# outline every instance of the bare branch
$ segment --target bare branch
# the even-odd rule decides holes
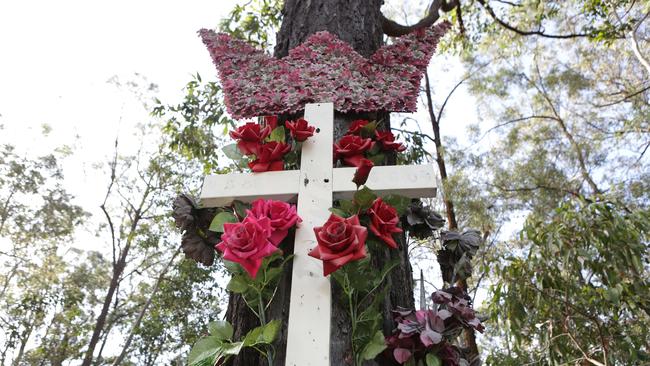
[[[382,14],[381,19],[383,31],[385,35],[396,37],[408,34],[415,30],[433,25],[440,17],[440,10],[447,12],[451,11],[459,5],[459,0],[433,0],[428,10],[427,15],[415,24],[410,26],[405,26],[387,18]]]
[[[506,22],[498,17],[491,6],[484,0],[477,0],[486,10],[490,16],[492,18],[499,24],[503,27],[520,35],[527,36],[539,36],[547,38],[562,39],[580,38],[583,37],[590,38],[594,38],[595,34],[585,33],[555,34],[549,34],[540,29],[538,30],[522,30]]]

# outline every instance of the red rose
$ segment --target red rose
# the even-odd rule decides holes
[[[291,147],[290,145],[273,141],[264,144],[258,145],[256,153],[257,159],[248,164],[252,171],[255,172],[278,171],[283,170],[284,166],[283,158],[286,153],[290,151]]]
[[[373,234],[375,235],[383,241],[389,246],[393,248],[397,248],[397,244],[391,235],[394,233],[401,233],[403,230],[397,227],[399,219],[395,208],[384,202],[381,198],[377,198],[374,202],[372,206],[368,209],[368,213],[371,219],[370,225],[369,227]]]
[[[334,144],[334,153],[336,157],[343,159],[345,165],[358,167],[361,161],[364,157],[364,152],[372,148],[373,143],[371,139],[367,138],[361,138],[360,136],[352,135],[345,135],[338,142]]]
[[[268,240],[272,230],[270,220],[264,217],[259,219],[252,216],[248,216],[240,223],[224,223],[224,232],[221,237],[221,242],[214,247],[223,253],[223,258],[230,261],[238,263],[247,271],[252,278],[254,279],[262,263],[262,259],[277,251],[277,247]]]
[[[271,127],[270,128],[271,130],[275,129],[278,125],[278,117],[276,116],[265,116],[264,118],[265,126]]]
[[[269,218],[272,231],[271,235],[269,239],[273,245],[277,246],[287,235],[289,229],[302,221],[300,217],[297,215],[296,206],[281,201],[271,200],[259,199],[252,202],[252,209],[247,213],[258,218]]]
[[[352,121],[348,129],[347,135],[356,135],[360,134],[360,130],[370,122],[366,120],[355,120],[353,121]]]
[[[383,150],[390,151],[394,151],[401,152],[407,149],[406,147],[400,143],[395,141],[395,136],[389,131],[375,131],[376,139],[381,145]]]
[[[352,180],[358,187],[365,184],[368,178],[370,172],[374,165],[369,159],[361,159],[360,164],[357,168],[354,175],[353,180]]]
[[[271,128],[268,126],[263,127],[256,123],[252,122],[248,122],[243,126],[241,126],[234,131],[230,131],[230,136],[234,139],[238,140],[237,145],[238,148],[243,154],[248,155],[257,154],[257,148],[271,132]]]
[[[323,261],[323,271],[324,277],[337,270],[346,263],[366,257],[366,252],[365,243],[367,236],[367,229],[360,225],[359,219],[356,215],[346,219],[332,214],[327,221],[322,227],[315,227],[314,230],[318,244],[315,248],[310,251],[309,255]]]
[[[296,121],[287,121],[286,126],[290,131],[291,136],[297,141],[302,142],[306,140],[310,137],[314,135],[315,128],[314,126],[310,126],[306,120],[301,118]]]

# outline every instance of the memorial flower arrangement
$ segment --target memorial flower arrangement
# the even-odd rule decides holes
[[[480,236],[475,230],[462,233],[441,231],[444,221],[441,216],[423,205],[421,201],[397,195],[379,196],[366,184],[375,165],[383,164],[387,155],[402,152],[407,148],[389,131],[378,130],[376,121],[355,120],[350,125],[346,134],[333,144],[334,163],[356,167],[353,181],[358,187],[351,200],[341,199],[334,202],[329,218],[319,227],[314,228],[316,244],[308,254],[323,262],[323,276],[330,276],[342,295],[342,305],[348,310],[351,333],[351,363],[356,366],[378,357],[392,359],[399,364],[459,366],[464,364],[463,351],[453,343],[463,328],[472,328],[482,332],[483,328],[472,307],[470,299],[462,288],[453,286],[432,294],[433,308],[411,309],[398,309],[394,311],[395,330],[387,336],[383,334],[383,310],[381,306],[388,293],[387,276],[401,264],[399,251],[405,250],[402,233],[406,231],[414,238],[434,237],[442,243],[438,255],[445,283],[451,284],[471,273],[471,259],[478,248]],[[221,364],[247,346],[259,351],[271,366],[274,361],[273,342],[281,326],[280,320],[267,320],[265,314],[273,299],[284,267],[294,256],[283,253],[283,242],[292,238],[291,232],[302,221],[294,205],[280,201],[259,199],[249,204],[235,200],[231,206],[213,209],[201,209],[191,197],[181,194],[174,203],[174,216],[177,226],[184,231],[182,246],[186,255],[206,265],[212,265],[216,251],[222,254],[223,262],[231,277],[226,289],[242,296],[248,307],[259,319],[261,325],[238,340],[233,339],[233,327],[225,321],[209,323],[210,335],[198,341],[190,354],[190,360],[209,360],[214,364]],[[236,143],[224,147],[224,153],[242,167],[246,166],[254,173],[283,170],[297,164],[301,144],[318,131],[303,118],[280,122],[277,117],[265,117],[259,122],[246,122],[229,133]]]

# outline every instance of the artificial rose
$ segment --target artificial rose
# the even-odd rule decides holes
[[[278,117],[276,116],[265,116],[264,118],[265,126],[266,126],[270,127],[271,131],[277,127],[278,125]]]
[[[284,169],[284,164],[283,159],[284,155],[290,151],[291,147],[290,145],[273,141],[258,146],[256,150],[256,155],[257,159],[248,164],[253,172],[279,171]]]
[[[345,135],[338,142],[334,144],[334,148],[335,156],[342,159],[345,165],[358,167],[364,157],[364,153],[372,147],[373,143],[371,139],[367,138],[362,138],[356,135]]]
[[[371,219],[370,226],[369,225],[371,232],[392,248],[397,248],[397,244],[391,235],[394,233],[401,233],[402,229],[398,228],[399,219],[395,208],[384,202],[381,198],[377,198],[369,209],[368,213]]]
[[[238,263],[248,272],[251,278],[255,278],[264,258],[278,250],[276,246],[271,243],[269,239],[272,231],[271,224],[271,220],[266,217],[259,218],[249,215],[241,223],[224,223],[224,232],[221,237],[221,242],[214,247],[223,253],[223,258],[230,261]]]
[[[273,230],[269,239],[273,245],[278,246],[281,241],[287,236],[289,229],[302,221],[300,217],[297,215],[296,206],[280,201],[272,200],[258,199],[253,202],[251,210],[249,210],[248,214],[259,218],[267,217]]]
[[[287,121],[286,126],[289,130],[291,135],[296,141],[300,142],[304,142],[310,137],[314,135],[315,128],[314,126],[310,126],[306,120],[302,118],[295,121]]]
[[[245,155],[257,155],[257,149],[266,137],[271,133],[271,129],[268,125],[263,127],[256,123],[252,122],[249,122],[233,131],[230,132],[230,136],[234,139],[238,140],[237,145],[238,149]]]
[[[400,143],[395,141],[395,136],[389,131],[375,131],[376,140],[381,144],[382,150],[389,151],[394,151],[401,152],[407,149],[406,147]]]
[[[346,134],[349,135],[359,135],[362,128],[367,125],[370,122],[366,120],[355,120],[351,122],[351,123]]]
[[[370,160],[364,158],[361,161],[355,172],[352,180],[358,187],[365,184],[368,178],[370,172],[374,165]]]
[[[332,214],[327,221],[322,227],[315,227],[314,230],[318,245],[309,252],[309,255],[323,261],[323,271],[324,277],[337,270],[346,263],[366,257],[366,252],[365,243],[367,236],[367,229],[360,225],[359,219],[357,215],[347,218],[343,218]]]

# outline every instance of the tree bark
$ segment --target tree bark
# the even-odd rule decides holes
[[[383,0],[285,0],[283,12],[283,22],[276,41],[275,56],[279,58],[287,55],[289,50],[301,44],[310,35],[316,32],[326,30],[347,42],[361,55],[368,57],[382,45],[383,39],[380,8]],[[373,265],[379,268],[395,258],[400,258],[401,264],[387,277],[386,284],[390,289],[383,302],[382,307],[385,334],[389,334],[393,327],[391,310],[398,306],[414,308],[412,271],[409,261],[405,238],[402,236],[399,251],[387,249],[371,253]],[[332,287],[332,318],[330,352],[330,365],[351,365],[350,339],[351,332],[346,308],[340,302],[341,290],[336,286]],[[268,313],[268,319],[282,319],[283,323],[279,337],[275,345],[275,365],[284,365],[286,346],[292,266],[288,265],[280,281],[278,291]],[[259,325],[256,318],[247,307],[239,295],[231,294],[226,317],[235,327],[235,339],[239,339],[251,329]],[[351,121],[358,118],[383,121],[383,128],[389,128],[389,115],[384,113],[349,114],[335,113],[335,140],[343,135]],[[244,352],[231,363],[232,366],[255,366],[266,365],[266,361],[253,352]],[[395,365],[393,360],[380,358],[375,361],[363,365]],[[292,253],[294,248],[286,248],[286,253]]]

